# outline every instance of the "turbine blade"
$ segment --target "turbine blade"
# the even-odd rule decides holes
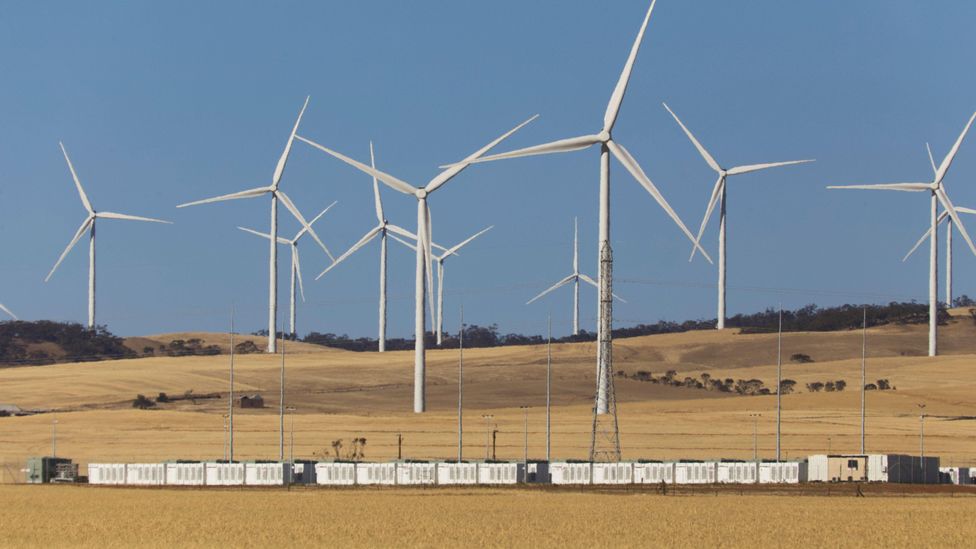
[[[935,193],[941,203],[952,219],[954,226],[963,237],[973,254],[976,255],[976,247],[970,237],[962,221],[948,196],[942,188],[937,188]]]
[[[700,245],[668,203],[663,196],[647,176],[639,165],[626,148],[611,140],[606,143],[611,151],[632,175],[652,196],[678,226],[688,239],[694,243],[704,257],[711,263],[713,263],[709,255]]]
[[[647,27],[657,0],[652,0],[631,50],[622,72],[609,101],[604,119],[604,131],[610,132],[613,128],[618,116],[621,104],[622,104],[635,62]]]
[[[390,238],[402,244],[411,250],[415,252],[417,251],[416,245],[406,241],[394,234],[389,234]]]
[[[285,149],[279,159],[274,172],[272,180],[272,187],[277,189],[285,168],[300,123],[309,101],[310,97],[308,95],[299,113],[292,130],[286,143]]]
[[[396,234],[414,241],[418,240],[418,237],[413,233],[399,226],[392,224],[387,224],[385,228]]]
[[[364,164],[299,135],[296,135],[296,139],[306,143],[378,179],[393,189],[408,195],[414,196],[417,189],[411,185],[393,176],[379,170],[374,169]]]
[[[303,285],[303,281],[301,271],[299,252],[296,245],[292,244],[293,262],[294,263],[293,267],[295,270],[301,298],[302,302],[305,303],[306,301]]]
[[[933,174],[937,177],[938,172],[938,168],[935,163],[931,148],[929,144],[930,143],[926,143],[926,147],[931,166],[933,170]]]
[[[19,318],[9,309],[5,306],[2,304],[0,304],[0,309],[8,315],[14,320],[19,320]]]
[[[230,200],[252,198],[257,197],[269,192],[273,192],[272,187],[262,187],[219,196],[186,203],[178,205],[177,208],[181,208],[203,204]]]
[[[932,191],[932,184],[928,183],[891,183],[889,184],[850,185],[842,186],[828,186],[827,189],[846,189],[869,190],[889,190],[909,192]]]
[[[976,214],[976,209],[974,209],[963,207],[956,207],[956,211],[959,213],[974,214]]]
[[[494,227],[493,225],[486,228],[471,236],[467,239],[447,250],[445,256],[454,255],[457,251],[476,238],[492,229]]]
[[[539,155],[570,152],[584,149],[601,142],[601,137],[595,134],[559,140],[512,151],[484,157],[478,159],[470,163],[481,163],[500,160]],[[441,167],[449,167],[455,165],[447,165]]]
[[[62,142],[59,142],[60,147],[67,163],[74,182],[82,202],[84,206],[89,213],[95,213],[78,177],[71,161]]]
[[[666,103],[662,103],[666,110],[670,113],[699,152],[708,165],[717,172],[721,172],[721,168],[717,162],[697,139],[693,134],[683,123],[680,119],[670,108]]]
[[[320,246],[331,260],[334,261],[334,257],[303,216],[288,196],[283,192],[279,190],[275,193],[283,204],[301,224],[306,231]]]
[[[315,223],[328,212],[331,208],[337,204],[337,201],[333,201],[333,202],[323,210],[310,221],[309,222],[309,226],[314,226]],[[296,235],[289,243],[296,243],[306,234],[306,230],[303,226]]]
[[[98,212],[93,215],[98,218],[126,220],[161,223],[166,224],[172,224],[172,222],[153,218],[143,217],[117,213],[113,212]]]
[[[576,275],[575,274],[571,274],[556,283],[531,299],[525,304],[528,305],[532,303],[553,291],[571,282],[575,279]]]
[[[540,115],[534,115],[473,153],[467,157],[461,162],[450,166],[445,169],[427,184],[424,188],[429,193],[433,192],[464,170],[469,165],[481,157],[487,152],[529,123],[535,120]]]
[[[599,286],[598,283],[587,275],[581,273],[579,276],[581,280],[582,280],[591,285],[595,288],[599,290]],[[627,303],[628,302],[616,294],[612,292],[612,296],[619,301],[623,303]]]
[[[902,261],[904,262],[928,239],[931,234],[931,227],[925,231],[925,232],[915,244],[908,252],[903,258]]]
[[[249,228],[243,227],[238,226],[237,228],[242,231],[270,240],[271,236],[269,234],[257,231]],[[279,241],[281,240],[279,237]]]
[[[384,223],[384,216],[381,199],[378,180],[374,175],[373,177],[374,205],[378,223]],[[371,166],[374,170],[376,169],[374,149],[372,140],[370,143],[370,154]]]
[[[706,210],[701,223],[699,231],[696,237],[696,242],[700,245],[701,239],[716,205],[720,199],[725,183],[725,177],[720,175],[713,187],[712,194],[707,205]],[[692,261],[697,252],[698,246],[693,246],[688,262]]]
[[[779,167],[813,162],[816,160],[810,159],[806,159],[804,160],[790,161],[747,165],[735,167],[727,171],[728,175],[738,175],[762,170]]]
[[[943,180],[953,161],[963,141],[971,126],[976,118],[976,113],[975,111],[968,121],[965,127],[954,144],[952,148],[945,158],[937,171],[935,181],[938,185]]]
[[[44,280],[46,283],[50,279],[58,267],[62,262],[66,256],[82,237],[94,221],[95,217],[89,215],[81,225],[72,239],[62,253]]]
[[[320,279],[323,276],[371,241],[383,229],[378,225],[366,233],[363,237],[347,250],[340,255],[337,259],[317,276],[316,280]]]
[[[423,249],[425,257],[425,269],[427,281],[427,297],[432,319],[435,311],[433,299],[433,282],[432,271],[433,255],[431,250],[432,242],[432,226],[429,206],[425,203],[425,220]]]

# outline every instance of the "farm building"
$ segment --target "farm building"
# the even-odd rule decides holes
[[[522,465],[512,462],[480,462],[477,467],[478,483],[483,484],[516,484],[519,479],[519,470]]]
[[[195,486],[204,485],[205,479],[205,465],[201,462],[179,462],[170,462],[165,464],[165,484],[170,485]]]
[[[357,465],[352,462],[319,462],[314,465],[316,484],[337,486],[344,485],[352,485],[356,484],[356,471]]]
[[[436,478],[437,484],[447,485],[474,484],[478,483],[478,464],[465,462],[440,462],[436,464]]]
[[[759,475],[759,483],[766,484],[791,484],[807,482],[807,462],[797,461],[775,462],[761,462],[758,469]]]
[[[126,464],[122,463],[89,463],[88,468],[89,484],[120,485],[125,484],[126,480]]]
[[[207,462],[205,465],[205,484],[209,486],[232,485],[244,485],[244,473],[245,467],[243,463],[235,462]]]
[[[28,459],[26,471],[27,475],[26,482],[32,484],[46,483],[58,481],[58,469],[73,464],[71,459],[46,456],[44,457],[32,457]]]
[[[391,485],[396,484],[396,472],[397,468],[396,463],[356,463],[356,484],[365,485],[375,484],[386,485]]]
[[[591,480],[592,484],[633,484],[633,463],[629,462],[618,462],[614,463],[592,463],[592,476]]]
[[[717,468],[717,462],[711,461],[682,461],[674,464],[675,470],[674,476],[676,484],[711,484],[716,482]]]
[[[636,484],[660,484],[661,482],[670,483],[674,483],[674,463],[669,462],[641,461],[633,464],[633,482]]]
[[[586,462],[550,462],[551,484],[590,484],[591,480],[591,468],[593,464]]]
[[[283,485],[290,481],[290,477],[291,467],[290,463],[260,461],[258,462],[248,462],[244,464],[244,483],[247,485],[258,485],[262,486]]]
[[[411,485],[436,484],[436,464],[427,462],[421,462],[408,461],[396,463],[396,484],[401,485]]]
[[[868,480],[872,482],[910,483],[938,484],[939,480],[939,471],[940,461],[938,457],[925,457],[891,454],[870,454],[868,458]]]
[[[972,475],[976,470],[966,467],[939,467],[941,483],[948,484],[967,485],[975,483]]]
[[[239,408],[264,408],[264,401],[263,397],[259,394],[255,394],[253,395],[244,395],[239,398]]]
[[[165,484],[165,464],[159,463],[135,463],[126,465],[126,475],[125,484],[132,485],[161,485]]]

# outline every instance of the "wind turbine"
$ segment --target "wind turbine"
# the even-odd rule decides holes
[[[728,177],[784,166],[813,162],[813,160],[801,160],[737,166],[729,169],[722,168],[712,156],[670,108],[664,103],[664,107],[673,117],[706,162],[718,175],[695,242],[700,241],[717,203],[720,211],[719,228],[718,293],[717,330],[725,329],[726,311],[726,246],[727,228],[726,224],[727,196],[726,183]],[[697,248],[693,247],[689,261],[694,258]]]
[[[414,413],[422,413],[426,410],[425,363],[425,351],[426,313],[424,299],[425,287],[428,300],[432,301],[432,280],[430,265],[433,259],[431,249],[431,228],[429,208],[427,204],[428,196],[464,170],[467,166],[480,157],[500,142],[536,118],[535,115],[472,154],[459,163],[445,169],[422,187],[415,187],[406,182],[325,147],[299,135],[298,139],[376,178],[397,191],[415,197],[417,201],[417,233],[419,246],[416,253],[415,314],[415,360],[414,383]]]
[[[608,103],[603,120],[602,128],[598,133],[560,140],[482,158],[477,162],[483,162],[537,155],[569,152],[586,149],[594,145],[600,145],[600,184],[599,207],[598,266],[604,249],[610,250],[610,154],[614,155],[627,170],[647,191],[710,262],[710,258],[627,149],[613,139],[612,134],[627,88],[640,46],[656,2],[652,0],[626,62]],[[608,411],[607,383],[604,371],[611,359],[605,352],[602,345],[598,345],[597,368],[598,389],[597,412],[603,414]],[[609,291],[611,281],[600,276],[598,298]],[[602,312],[598,306],[598,341],[603,341]],[[612,327],[612,318],[607,325]]]
[[[270,230],[269,285],[268,336],[267,353],[276,353],[277,283],[277,246],[278,220],[277,205],[279,200],[300,223],[333,261],[333,256],[288,196],[278,188],[302,117],[309,101],[308,96],[301,109],[274,171],[270,185],[183,204],[176,207],[180,208],[215,202],[258,197],[267,194],[271,196]]]
[[[280,237],[277,238],[277,243],[290,246],[291,252],[291,265],[290,272],[291,276],[290,285],[290,333],[293,338],[297,335],[296,328],[296,282],[301,296],[302,302],[305,303],[305,298],[302,279],[298,243],[307,232],[306,228],[302,227],[296,235],[291,240]],[[308,223],[311,227],[338,202],[334,201]],[[241,230],[270,240],[271,235],[243,227],[237,227]]]
[[[573,335],[579,335],[580,330],[579,319],[579,282],[581,280],[599,289],[597,282],[587,275],[579,271],[578,227],[577,218],[574,218],[574,237],[573,272],[550,287],[534,297],[525,304],[528,305],[534,302],[553,291],[567,284],[574,283]],[[613,294],[615,298],[625,303],[627,302],[615,294]]]
[[[929,232],[930,244],[929,294],[929,356],[937,356],[938,268],[938,206],[940,202],[975,255],[976,249],[956,210],[944,189],[944,179],[964,139],[976,117],[975,111],[953,146],[935,172],[934,179],[931,183],[899,183],[864,185],[829,186],[828,189],[847,189],[888,190],[908,192],[930,192],[930,228]]]
[[[434,260],[437,264],[437,284],[436,323],[436,341],[438,346],[442,345],[443,323],[443,311],[444,263],[449,256],[454,255],[463,247],[479,236],[492,229],[495,226],[489,226],[456,245],[451,248],[445,250],[440,256],[434,255]],[[415,246],[393,235],[394,239],[415,250]]]
[[[110,212],[97,212],[92,206],[83,188],[63,143],[59,144],[66,161],[83,205],[88,213],[85,219],[46,277],[45,282],[49,281],[58,267],[70,251],[83,236],[85,232],[89,231],[89,274],[88,297],[88,329],[94,329],[96,325],[95,320],[96,303],[95,298],[96,278],[95,259],[96,255],[95,236],[96,219],[115,219],[162,223],[170,224],[171,222],[157,219]]]
[[[13,313],[7,307],[2,304],[0,304],[0,310],[1,310],[8,315],[14,320],[19,320],[17,316]]]
[[[368,231],[364,236],[317,276],[315,280],[319,279],[357,251],[378,236],[381,240],[380,267],[378,352],[385,352],[385,347],[387,320],[387,241],[388,233],[398,234],[416,241],[417,236],[403,228],[388,222],[383,209],[378,180],[374,175],[373,180],[373,187],[374,203],[377,225]],[[370,149],[371,167],[375,170],[375,156],[372,142],[370,142]],[[408,244],[410,248],[416,251],[416,247]],[[439,247],[435,243],[433,247]]]
[[[952,306],[953,299],[952,282],[953,269],[952,244],[953,223],[947,211],[942,211],[938,216],[937,225],[947,221],[946,246],[946,303],[948,307]],[[906,261],[920,246],[931,234],[931,226],[920,238],[909,252],[905,256],[902,261]],[[936,165],[928,143],[926,145],[933,172],[937,173],[938,169]],[[957,213],[976,214],[976,210],[962,207],[956,207]]]

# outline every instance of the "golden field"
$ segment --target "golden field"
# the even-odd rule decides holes
[[[57,418],[58,452],[83,464],[93,461],[156,461],[180,458],[210,459],[224,457],[226,398],[161,405],[158,410],[133,410],[129,403],[138,392],[145,395],[220,392],[226,397],[228,355],[213,357],[155,358],[0,369],[0,401],[53,412],[27,417],[0,418],[0,476],[6,483],[18,479],[26,456],[50,454],[52,419]],[[403,458],[454,458],[457,454],[456,418],[457,350],[432,350],[428,356],[428,414],[412,414],[412,352],[358,353],[289,343],[286,359],[288,405],[298,409],[285,423],[286,457],[293,422],[296,458],[330,455],[332,440],[366,437],[366,459],[381,460],[397,457],[397,433],[403,434]],[[944,464],[976,465],[976,441],[973,437],[976,385],[976,324],[966,315],[953,318],[940,332],[941,358],[925,358],[926,326],[888,326],[869,330],[868,381],[887,377],[898,390],[868,392],[868,451],[919,452],[917,403],[926,402],[926,454],[942,456]],[[743,397],[696,389],[675,388],[617,377],[616,382],[624,458],[751,458],[753,453],[753,413],[759,413],[759,457],[773,457],[775,425],[775,396]],[[804,352],[816,361],[806,364],[784,362],[784,377],[798,380],[797,393],[783,396],[783,456],[858,450],[860,331],[824,333],[787,333],[783,341],[784,357]],[[465,350],[465,459],[484,458],[489,423],[481,416],[491,415],[491,427],[497,429],[497,458],[523,458],[523,405],[528,405],[529,457],[544,457],[545,346]],[[673,368],[681,378],[707,372],[714,377],[761,378],[769,387],[775,383],[776,335],[746,335],[727,329],[616,340],[614,350],[615,368],[631,374],[644,369],[658,376]],[[553,346],[553,458],[584,458],[588,453],[594,380],[594,343]],[[237,392],[263,394],[268,408],[235,412],[235,459],[277,459],[279,357],[254,354],[237,357]],[[845,392],[806,393],[806,381],[847,380]],[[224,344],[225,334],[178,334]],[[178,336],[152,336],[157,341]]]
[[[72,486],[21,486],[0,486],[0,499],[6,504],[0,519],[3,546],[33,547],[94,546],[104,547],[327,546],[353,543],[358,547],[446,546],[457,547],[608,547],[792,546],[797,547],[903,547],[968,546],[976,532],[971,518],[976,509],[976,498],[931,496],[924,499],[896,497],[798,497],[789,499],[768,495],[664,496],[641,492],[595,492],[516,489],[278,490],[221,490],[121,489]],[[601,528],[594,528],[594,517],[601,517]]]

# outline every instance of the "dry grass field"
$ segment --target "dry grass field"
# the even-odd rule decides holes
[[[226,396],[228,356],[159,358],[0,369],[0,401],[53,412],[27,417],[0,418],[0,476],[6,483],[17,479],[25,457],[50,453],[52,418],[58,418],[58,452],[83,464],[92,461],[136,461],[223,457],[226,398],[160,405],[156,410],[133,410],[129,403],[138,392],[145,395],[220,392]],[[412,352],[356,353],[291,343],[286,357],[288,404],[298,409],[286,422],[286,432],[294,423],[295,457],[329,456],[333,439],[367,438],[366,459],[396,458],[398,433],[403,435],[403,458],[451,458],[456,456],[457,350],[435,350],[429,353],[428,383],[429,413],[417,416],[411,412]],[[915,403],[926,402],[926,454],[941,455],[945,464],[976,464],[976,404],[976,327],[970,317],[958,316],[939,333],[944,357],[925,358],[925,326],[889,326],[869,330],[869,381],[887,377],[897,390],[869,392],[868,451],[917,452],[919,424]],[[750,458],[753,453],[753,413],[759,413],[759,457],[772,458],[775,427],[775,396],[744,397],[697,389],[678,388],[616,378],[624,458]],[[797,393],[784,396],[783,445],[785,456],[798,457],[817,452],[858,450],[860,332],[826,333],[789,333],[784,336],[784,357],[803,352],[815,360],[807,364],[784,362],[784,377],[798,380]],[[523,418],[519,405],[529,405],[529,457],[544,457],[545,346],[466,350],[465,355],[465,458],[485,457],[488,429],[497,429],[497,458],[523,457]],[[708,373],[714,377],[761,378],[770,387],[775,381],[775,335],[745,335],[731,329],[622,339],[615,342],[615,368],[631,374],[644,369],[658,376],[673,368],[680,378]],[[554,345],[553,458],[582,458],[588,454],[594,372],[593,343]],[[236,459],[273,459],[278,457],[278,357],[254,354],[237,356],[237,392],[263,394],[268,408],[235,412]],[[842,393],[807,393],[805,382],[846,379],[849,388]],[[178,334],[224,345],[224,334]],[[178,336],[152,336],[155,342]]]
[[[976,511],[976,498],[932,496],[923,499],[894,497],[799,497],[788,500],[769,495],[665,496],[642,492],[604,492],[479,489],[320,490],[150,490],[55,486],[0,486],[0,499],[6,504],[0,519],[3,545],[22,547],[98,546],[103,547],[209,547],[222,546],[259,547],[348,545],[353,539],[356,547],[448,546],[453,547],[608,547],[767,547],[961,547],[969,545],[976,530],[971,518]],[[604,517],[601,528],[594,528],[594,517]]]

